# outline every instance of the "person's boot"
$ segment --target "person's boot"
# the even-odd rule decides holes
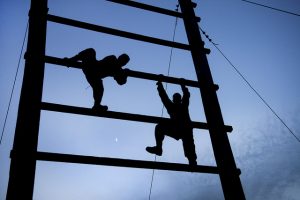
[[[108,106],[101,105],[97,104],[95,104],[92,108],[93,110],[98,111],[107,111],[108,110]]]
[[[192,168],[193,167],[197,166],[197,161],[193,159],[191,159],[189,160],[189,164]]]
[[[162,154],[162,148],[160,148],[156,146],[152,147],[146,147],[146,151],[152,154],[157,154],[155,155],[161,156]]]

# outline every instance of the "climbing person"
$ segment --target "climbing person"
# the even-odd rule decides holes
[[[93,91],[94,104],[92,108],[97,111],[105,111],[109,108],[106,106],[101,104],[102,99],[104,91],[103,80],[101,79],[108,77],[113,77],[118,84],[121,85],[125,84],[127,81],[127,76],[125,70],[127,69],[121,69],[131,60],[127,54],[121,54],[118,58],[114,55],[107,56],[100,60],[96,60],[96,52],[93,48],[89,48],[82,51],[76,55],[70,58],[65,58],[65,60],[74,61],[80,61],[82,64],[82,70],[85,76]]]
[[[159,95],[170,117],[170,120],[161,122],[156,125],[155,130],[155,134],[156,146],[150,147],[146,147],[147,152],[161,156],[163,151],[162,147],[163,141],[165,136],[168,136],[177,140],[181,139],[183,144],[184,153],[188,160],[191,166],[197,166],[197,160],[196,162],[197,156],[195,150],[195,146],[193,136],[193,128],[191,124],[191,120],[189,114],[189,110],[188,110],[190,94],[187,87],[185,87],[181,82],[181,88],[183,92],[183,97],[178,93],[173,94],[173,100],[171,101],[168,96],[163,86],[161,81],[157,81],[157,87]]]

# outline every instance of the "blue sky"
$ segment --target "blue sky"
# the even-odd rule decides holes
[[[200,25],[209,35],[253,86],[282,118],[298,137],[300,137],[300,95],[298,87],[300,83],[300,50],[300,18],[253,5],[237,0],[202,0],[197,2],[196,14],[202,19]],[[220,87],[218,95],[225,123],[232,126],[234,130],[229,137],[238,167],[242,170],[241,179],[247,199],[255,200],[266,199],[297,199],[300,195],[300,144],[250,89],[221,55],[208,41],[203,38],[212,51],[208,58],[214,80]],[[42,111],[40,127],[39,151],[146,160],[155,159],[145,151],[145,147],[154,144],[154,124],[131,122]],[[42,162],[38,162],[37,167],[34,194],[34,199],[40,200],[57,199],[148,199],[152,170]],[[134,70],[158,74],[167,74],[170,48],[141,42],[56,24],[49,22],[48,27],[46,54],[57,57],[71,57],[84,48],[92,47],[96,49],[98,60],[107,55],[126,53],[132,58],[127,67]],[[175,22],[174,18],[111,3],[102,0],[80,1],[70,1],[48,0],[49,14],[56,15],[164,39],[171,41]],[[10,0],[1,0],[0,5],[0,39],[1,43],[0,54],[0,117],[1,127],[4,121],[26,26],[30,1]],[[168,199],[182,200],[189,199],[223,199],[219,177],[215,175],[162,171],[155,171],[152,194],[153,200]],[[157,116],[161,115],[162,104],[157,94],[155,82],[130,78],[125,86],[118,86],[111,77],[104,80],[105,90],[103,102],[111,110]],[[91,90],[80,70],[51,65],[46,65],[44,84],[43,101],[91,108],[93,102]],[[24,65],[24,60],[22,59],[3,139],[0,149],[0,199],[4,199],[6,193],[10,160],[9,155],[12,146]],[[174,48],[170,74],[172,76],[196,80],[193,64],[189,52]],[[210,139],[207,130],[194,130],[198,163],[205,165],[215,165]],[[166,138],[164,145],[164,155],[157,160],[167,162],[187,163],[183,153],[181,142]],[[191,92],[190,113],[193,121],[205,121],[200,94],[197,89],[189,88]],[[255,1],[300,14],[300,5],[298,0],[274,1],[259,0]],[[170,9],[175,9],[177,1],[142,0],[146,3]],[[175,40],[183,43],[187,42],[183,23],[179,19]],[[180,86],[169,84],[168,95],[180,91]]]

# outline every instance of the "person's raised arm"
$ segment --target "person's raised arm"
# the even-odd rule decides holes
[[[162,80],[158,80],[157,84],[156,82],[158,92],[160,97],[162,101],[166,108],[167,107],[171,104],[171,101],[168,96],[165,90],[161,81]]]
[[[183,78],[180,84],[182,91],[183,91],[182,104],[189,105],[189,101],[190,95],[188,88],[183,84],[184,79]]]
[[[159,93],[160,96],[164,95],[162,96],[167,95],[165,89],[164,91],[163,85],[161,81],[159,81],[155,84],[157,85],[157,89]]]

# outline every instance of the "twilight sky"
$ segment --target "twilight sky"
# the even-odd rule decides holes
[[[254,87],[294,132],[300,138],[300,93],[298,88],[300,84],[300,50],[300,17],[282,13],[249,4],[239,0],[197,0],[198,5],[194,12],[201,18],[200,25]],[[300,198],[300,144],[279,121],[237,74],[217,50],[203,37],[207,47],[212,51],[208,58],[214,80],[220,87],[218,95],[225,123],[232,126],[234,130],[229,137],[237,165],[242,170],[241,179],[246,198],[252,200],[272,200],[276,199],[295,200]],[[154,160],[154,156],[147,153],[144,148],[154,144],[154,124],[125,121],[42,111],[40,127],[39,151],[145,160]],[[46,162],[37,162],[34,195],[35,200],[66,200],[97,199],[116,200],[148,199],[152,170]],[[127,67],[134,70],[158,74],[167,74],[170,48],[48,22],[46,55],[58,57],[69,57],[88,47],[96,48],[98,60],[107,55],[126,53],[132,58]],[[48,0],[49,14],[51,14],[164,39],[172,40],[175,18],[99,0],[82,1],[78,0]],[[0,120],[2,129],[17,66],[28,17],[29,0],[0,0]],[[163,171],[155,170],[151,200],[173,199],[178,200],[189,200],[200,199],[213,200],[224,199],[218,175]],[[112,111],[128,112],[147,115],[160,116],[162,107],[154,81],[130,78],[125,86],[118,86],[112,78],[105,78],[104,83],[105,90],[103,102]],[[45,73],[43,101],[83,107],[91,107],[93,103],[92,92],[81,71],[76,69],[47,64]],[[22,59],[14,93],[0,150],[0,200],[5,199],[10,161],[9,154],[12,147],[25,59]],[[189,51],[174,49],[171,66],[170,76],[197,80]],[[194,129],[194,135],[199,164],[215,166],[215,162],[208,131]],[[188,163],[184,156],[181,142],[166,138],[164,142],[164,154],[157,160],[165,162]],[[199,90],[189,87],[191,93],[190,112],[192,120],[206,122]],[[300,14],[300,4],[298,0],[256,0],[256,2]],[[177,4],[177,0],[140,0],[140,2],[174,10]],[[183,22],[179,19],[175,38],[176,42],[187,43]],[[180,92],[180,86],[169,84],[168,93]]]

